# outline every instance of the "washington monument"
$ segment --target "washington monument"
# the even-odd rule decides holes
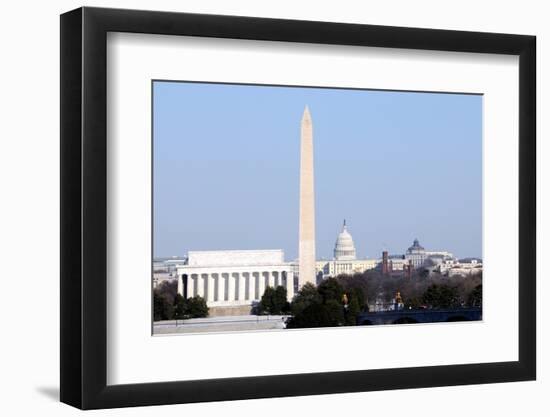
[[[300,208],[299,231],[299,289],[308,281],[316,285],[315,250],[315,207],[314,184],[313,132],[311,116],[308,108],[306,105],[301,122],[301,138],[300,161]]]

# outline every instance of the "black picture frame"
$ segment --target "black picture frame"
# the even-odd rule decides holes
[[[536,40],[533,36],[318,22],[244,17],[96,8],[83,7],[61,15],[61,307],[61,401],[82,409],[90,409],[322,394],[534,380],[536,373],[536,118]],[[107,291],[106,278],[107,214],[107,181],[106,40],[108,32],[121,32],[346,45],[517,55],[519,59],[519,327],[519,361],[507,362],[265,376],[107,386]]]

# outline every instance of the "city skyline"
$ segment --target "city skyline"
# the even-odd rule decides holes
[[[403,253],[416,237],[430,250],[447,250],[461,257],[481,257],[481,115],[482,96],[422,93],[191,83],[155,82],[154,91],[154,257],[183,256],[190,250],[245,249],[283,249],[288,260],[297,259],[299,139],[299,124],[304,106],[308,104],[314,121],[317,258],[330,259],[344,217],[356,244],[358,257],[378,258],[381,252]]]

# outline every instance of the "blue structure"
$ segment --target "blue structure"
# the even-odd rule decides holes
[[[457,309],[427,309],[405,310],[374,312],[371,313],[367,312],[360,314],[357,319],[358,325],[372,325],[395,324],[445,322],[468,321],[476,321],[482,319],[482,308],[459,308]]]

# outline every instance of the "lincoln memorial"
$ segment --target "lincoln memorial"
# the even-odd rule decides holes
[[[291,264],[284,261],[284,252],[280,250],[221,250],[219,251],[189,251],[186,264],[177,266],[178,292],[186,298],[200,296],[206,300],[209,307],[224,307],[252,305],[254,301],[260,300],[267,286],[273,287],[282,286],[286,288],[289,302],[294,294],[294,277]]]

